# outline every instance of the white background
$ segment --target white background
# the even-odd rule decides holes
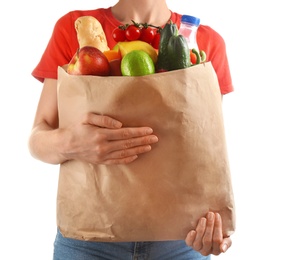
[[[280,123],[281,102],[280,31],[281,21],[277,5],[279,1],[271,0],[266,1],[254,0],[243,1],[207,0],[174,1],[170,0],[168,4],[173,11],[194,15],[201,18],[201,23],[210,25],[224,37],[226,44],[235,90],[224,97],[223,105],[229,154],[237,212],[237,229],[233,237],[233,245],[227,253],[213,259],[243,260],[262,259],[280,259],[280,218],[279,211],[281,194],[280,181],[281,168],[280,163],[281,132]],[[15,260],[21,259],[36,260],[51,260],[54,239],[56,231],[55,214],[56,193],[58,173],[58,166],[45,164],[32,158],[28,153],[27,143],[42,85],[31,76],[31,72],[38,62],[50,37],[55,21],[63,14],[73,9],[93,9],[112,5],[117,1],[63,0],[49,1],[11,1],[7,2],[1,1],[1,38],[0,42],[2,61],[0,65],[1,88],[0,101],[1,138],[0,203],[0,259]]]

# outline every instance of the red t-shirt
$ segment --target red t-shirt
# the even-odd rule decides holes
[[[76,52],[79,46],[74,25],[76,19],[81,16],[93,16],[100,22],[107,38],[108,47],[112,48],[116,43],[112,37],[112,33],[113,29],[120,25],[119,21],[115,19],[111,12],[111,8],[101,8],[99,9],[86,11],[82,10],[71,11],[60,18],[55,25],[52,35],[40,61],[31,74],[43,83],[45,78],[50,78],[57,79],[57,68],[68,63]],[[226,53],[225,43],[222,37],[210,27],[204,25],[200,25],[197,34],[197,39],[198,47],[206,52],[207,60],[211,61],[217,75],[222,95],[233,91],[233,86]],[[179,26],[180,25],[181,15],[173,12],[171,12],[171,20]]]

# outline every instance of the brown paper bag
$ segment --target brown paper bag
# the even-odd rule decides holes
[[[197,225],[198,219],[210,210],[221,213],[223,221],[223,231],[228,236],[235,230],[235,217],[234,202],[226,146],[221,103],[221,96],[216,75],[210,62],[186,69],[140,77],[105,77],[68,75],[62,68],[58,68],[58,100],[60,127],[65,127],[74,122],[85,113],[89,111],[110,116],[119,120],[126,126],[151,126],[160,141],[154,145],[151,152],[139,156],[137,160],[128,165],[93,165],[74,160],[61,164],[60,171],[57,202],[57,225],[64,236],[83,240],[102,241],[137,241],[178,240],[185,239],[187,233]]]

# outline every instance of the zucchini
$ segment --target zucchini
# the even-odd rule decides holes
[[[173,70],[182,69],[189,67],[191,65],[190,58],[190,52],[187,41],[186,40],[183,35],[179,35],[175,36],[175,35],[170,37],[167,47],[167,52],[169,60],[169,70]]]
[[[158,58],[156,64],[156,71],[159,72],[164,71],[168,71],[169,69],[170,58],[169,58],[167,50],[168,46],[168,43],[171,36],[175,36],[178,35],[178,29],[176,25],[170,21],[170,22],[166,24],[162,30],[160,32],[160,40],[158,52]]]

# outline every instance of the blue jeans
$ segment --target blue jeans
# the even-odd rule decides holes
[[[100,242],[82,241],[63,237],[59,231],[58,232],[54,244],[54,256],[53,260],[211,260],[210,256],[203,256],[186,245],[184,241],[172,241],[150,242]]]

